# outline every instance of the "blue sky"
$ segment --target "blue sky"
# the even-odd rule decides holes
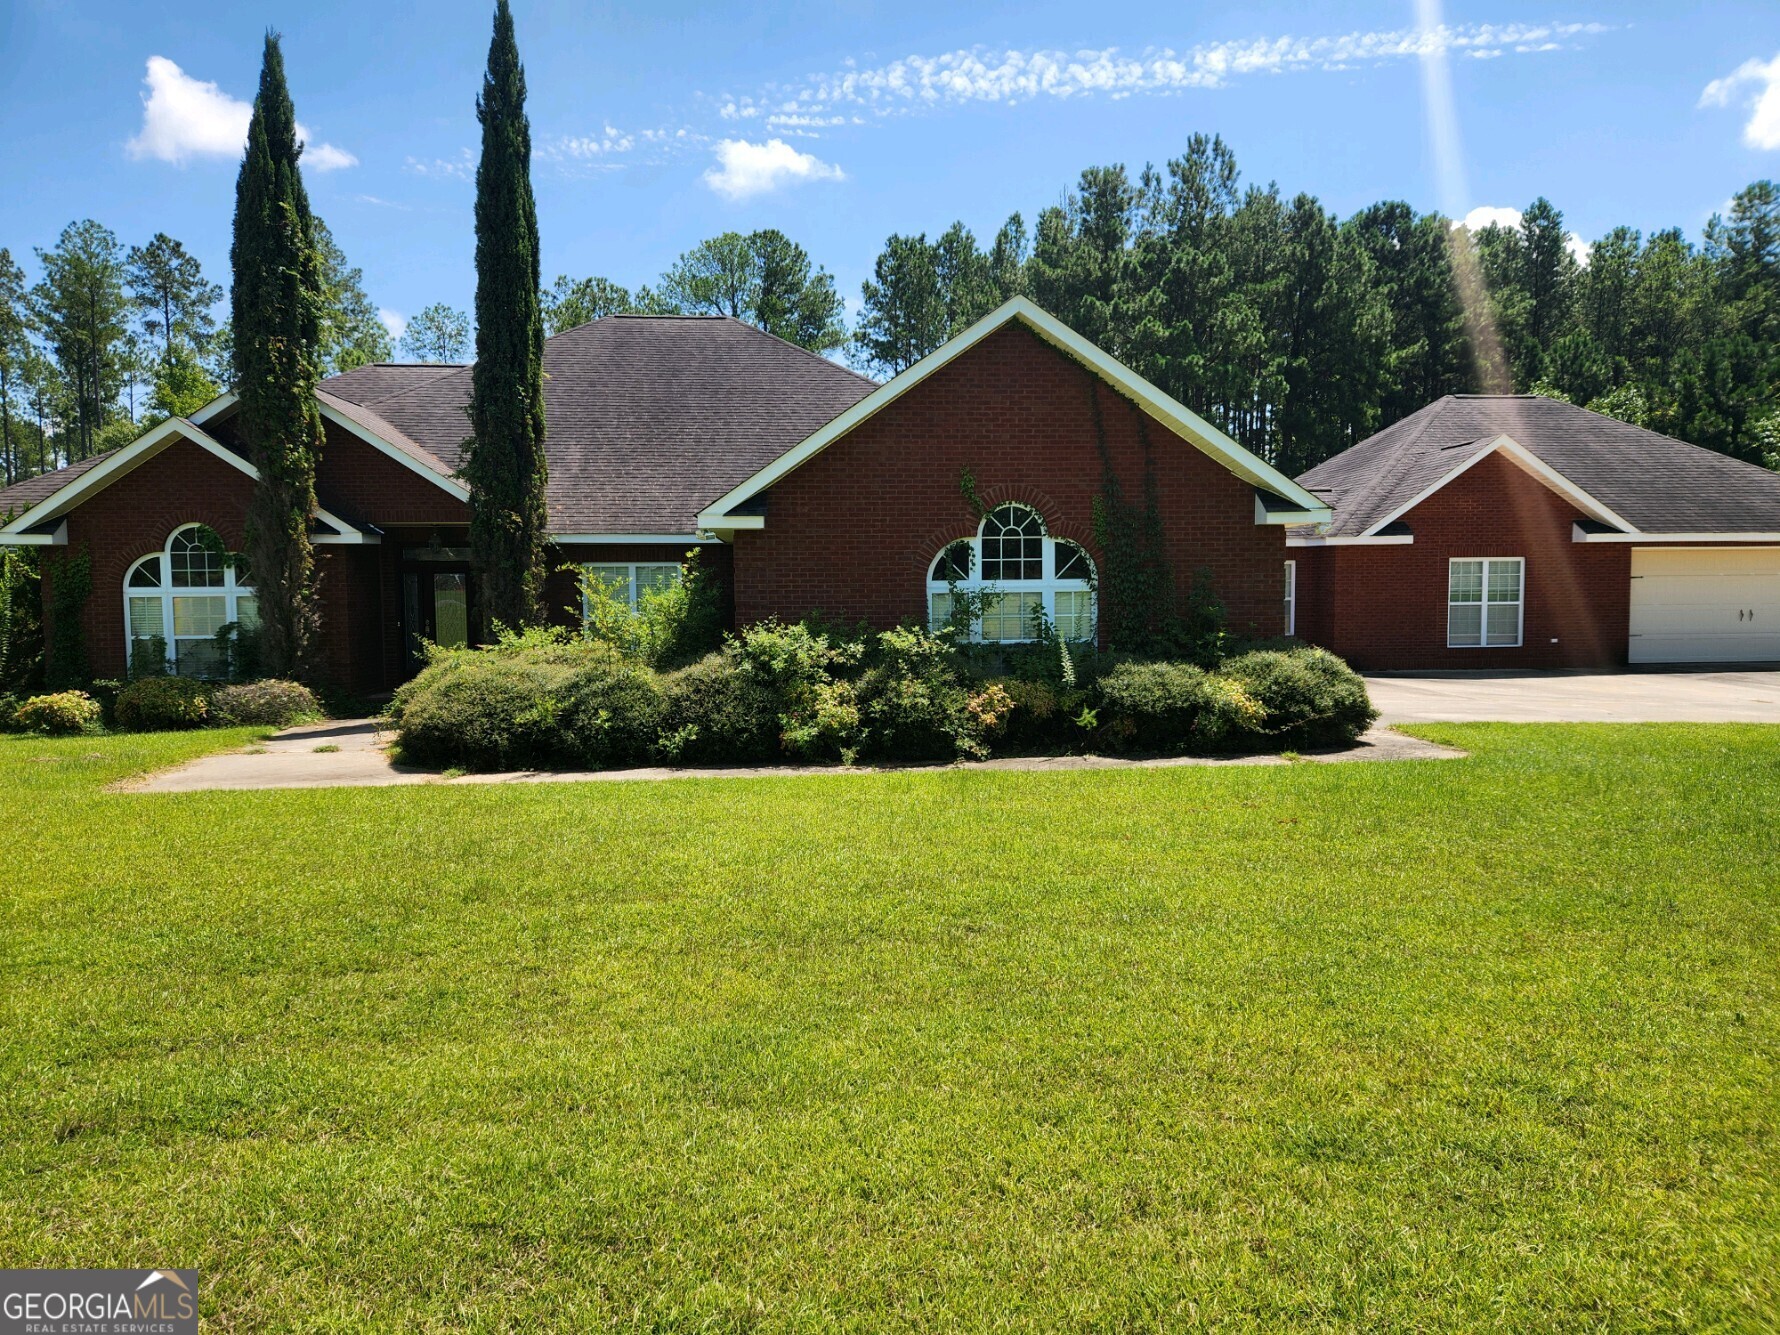
[[[986,239],[1008,213],[1056,203],[1085,165],[1166,160],[1197,130],[1223,134],[1249,179],[1312,192],[1342,214],[1380,198],[1403,197],[1424,208],[1518,207],[1545,193],[1585,238],[1616,224],[1697,229],[1742,184],[1780,174],[1780,4],[1733,0],[1705,4],[1473,3],[1414,0],[1375,4],[941,3],[863,0],[752,4],[516,2],[529,81],[545,271],[649,282],[686,247],[727,228],[781,227],[835,274],[851,303],[887,233],[939,230],[960,217]],[[163,229],[182,240],[224,281],[242,100],[252,97],[263,29],[281,29],[298,116],[311,135],[306,174],[313,202],[364,276],[374,302],[398,317],[436,300],[468,308],[473,293],[470,166],[491,5],[481,0],[273,0],[252,4],[7,0],[0,7],[0,242],[24,260],[74,218],[95,217],[132,243]],[[1441,160],[1428,132],[1427,50],[1443,51],[1460,150]]]

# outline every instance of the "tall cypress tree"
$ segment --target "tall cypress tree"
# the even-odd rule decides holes
[[[473,434],[464,471],[471,495],[471,543],[473,558],[482,579],[481,598],[485,623],[517,628],[537,621],[544,570],[547,464],[544,450],[543,349],[538,230],[530,177],[530,132],[524,108],[525,87],[508,0],[498,0],[483,90],[477,104],[483,139],[475,209],[477,244],[476,347],[470,414]]]
[[[305,670],[316,621],[313,556],[307,530],[314,507],[314,476],[323,436],[317,400],[320,281],[313,222],[298,163],[301,152],[277,34],[268,33],[245,157],[239,173],[231,259],[233,354],[241,433],[259,474],[247,518],[247,552],[259,601],[261,663],[270,675],[292,675]]]

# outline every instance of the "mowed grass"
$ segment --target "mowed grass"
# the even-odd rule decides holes
[[[1780,1031],[1780,730],[1738,726],[1476,727],[1419,730],[1475,752],[1469,761],[1041,774],[956,771],[796,779],[146,796],[105,793],[107,782],[229,740],[186,736],[0,741],[6,843],[0,885],[0,1265],[197,1265],[213,1329],[1273,1329],[1763,1330],[1780,1321]]]

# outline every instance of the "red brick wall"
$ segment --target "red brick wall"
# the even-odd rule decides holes
[[[178,440],[125,476],[95,494],[68,515],[68,552],[85,549],[91,559],[91,590],[82,619],[90,670],[96,678],[122,678],[127,668],[123,581],[128,568],[139,558],[162,549],[171,531],[184,524],[198,522],[211,526],[232,550],[244,545],[244,519],[254,483],[246,474],[190,441]]]
[[[68,516],[69,551],[85,549],[91,557],[92,591],[82,617],[89,669],[97,678],[120,678],[127,670],[122,582],[126,571],[138,558],[161,549],[172,530],[193,521],[210,525],[233,550],[245,545],[245,518],[254,484],[244,472],[197,445],[181,439],[88,499]],[[395,628],[401,601],[394,567],[402,541],[425,543],[435,529],[424,528],[386,535],[382,546],[317,545],[316,554],[321,616],[318,671],[325,680],[363,691],[393,685],[400,675],[400,644]],[[463,505],[352,437],[338,443],[330,436],[331,462],[324,463],[322,475],[341,482],[350,498],[378,504],[378,494],[396,511],[411,504],[436,507],[427,494],[457,509],[457,523],[463,523]],[[376,522],[378,510],[342,516]],[[378,478],[382,491],[350,488]],[[448,538],[464,530],[445,529]]]
[[[1586,516],[1511,461],[1498,454],[1485,459],[1403,517],[1414,535],[1413,545],[1292,548],[1287,555],[1298,562],[1298,633],[1332,650],[1360,669],[1406,669],[1606,667],[1625,663],[1629,614],[1630,547],[1626,544],[1585,544],[1572,541],[1572,523]],[[1451,558],[1517,556],[1525,558],[1523,643],[1518,648],[1447,648],[1448,563]]]
[[[772,615],[794,620],[814,611],[882,626],[925,619],[929,564],[949,541],[974,535],[978,522],[959,489],[962,470],[971,471],[984,504],[1018,500],[1037,507],[1054,535],[1078,541],[1104,566],[1092,534],[1092,503],[1104,485],[1089,396],[1097,393],[1110,452],[1128,498],[1142,504],[1143,457],[1136,406],[1020,325],[1008,325],[945,367],[771,488],[765,530],[737,533],[733,549],[736,622],[744,625]],[[1255,524],[1253,487],[1152,420],[1148,428],[1169,560],[1183,593],[1197,568],[1206,567],[1235,632],[1274,635],[1282,628],[1284,530]]]
[[[325,423],[326,445],[317,466],[317,492],[320,505],[337,508],[348,522],[366,521],[379,525],[460,525],[468,523],[468,506],[428,479],[331,422]]]

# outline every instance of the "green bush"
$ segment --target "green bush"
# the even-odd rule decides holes
[[[985,732],[969,710],[970,695],[959,680],[951,645],[924,629],[909,627],[880,633],[874,647],[874,662],[860,680],[856,694],[863,731],[861,750],[870,756],[896,760],[950,760],[964,756],[979,757],[987,755]]]
[[[660,677],[646,666],[614,657],[589,657],[562,688],[558,717],[560,734],[556,744],[566,762],[599,770],[648,763],[653,757],[666,712]]]
[[[12,716],[12,726],[22,731],[54,736],[74,735],[97,730],[101,724],[102,712],[100,704],[84,692],[72,690],[32,697],[16,707]]]
[[[1093,737],[1117,749],[1162,752],[1210,750],[1265,740],[1283,745],[1321,744],[1351,738],[1373,718],[1362,681],[1334,656],[1309,648],[1249,653],[1213,673],[1187,661],[1139,662],[1104,654],[1092,658],[1094,679],[1072,685],[1075,660],[1058,656],[1056,677],[984,677],[985,659],[972,659],[922,628],[899,628],[864,640],[836,639],[815,626],[768,622],[731,637],[723,650],[665,675],[603,641],[556,630],[510,635],[486,649],[434,651],[425,670],[397,693],[391,711],[405,755],[416,762],[479,769],[623,766],[658,762],[744,764],[787,758],[925,760],[987,757],[992,751],[1071,752]],[[220,719],[241,717],[229,701],[252,688],[217,688],[211,711]]]
[[[712,654],[663,678],[664,707],[662,758],[671,762],[740,764],[769,762],[779,755],[780,720],[776,697],[755,675],[746,670],[738,652],[726,651]]]
[[[268,726],[282,728],[321,717],[323,712],[313,693],[298,682],[266,678],[259,681],[219,686],[212,691],[209,698],[210,717],[214,723],[224,726]]]
[[[1220,670],[1260,703],[1267,715],[1261,730],[1280,744],[1294,746],[1331,746],[1353,741],[1378,717],[1371,705],[1364,681],[1344,660],[1322,649],[1303,647],[1289,650],[1252,652],[1226,661]]]
[[[115,715],[118,726],[131,731],[176,730],[203,726],[209,719],[208,688],[193,679],[178,677],[151,677],[132,682],[117,693]]]
[[[687,551],[677,580],[665,586],[643,589],[633,610],[627,590],[620,591],[603,581],[590,566],[576,569],[582,604],[582,619],[587,637],[609,644],[624,655],[663,670],[691,663],[716,647],[722,638],[722,590],[714,575],[702,565],[699,549]]]
[[[1125,662],[1112,669],[1099,683],[1103,719],[1108,740],[1121,749],[1171,753],[1212,747],[1257,730],[1266,718],[1261,706],[1237,683],[1187,662]]]
[[[391,710],[404,760],[483,771],[543,767],[556,763],[559,756],[559,715],[562,699],[574,675],[573,666],[546,650],[532,653],[495,650],[454,650],[436,655],[422,672],[398,691]]]

